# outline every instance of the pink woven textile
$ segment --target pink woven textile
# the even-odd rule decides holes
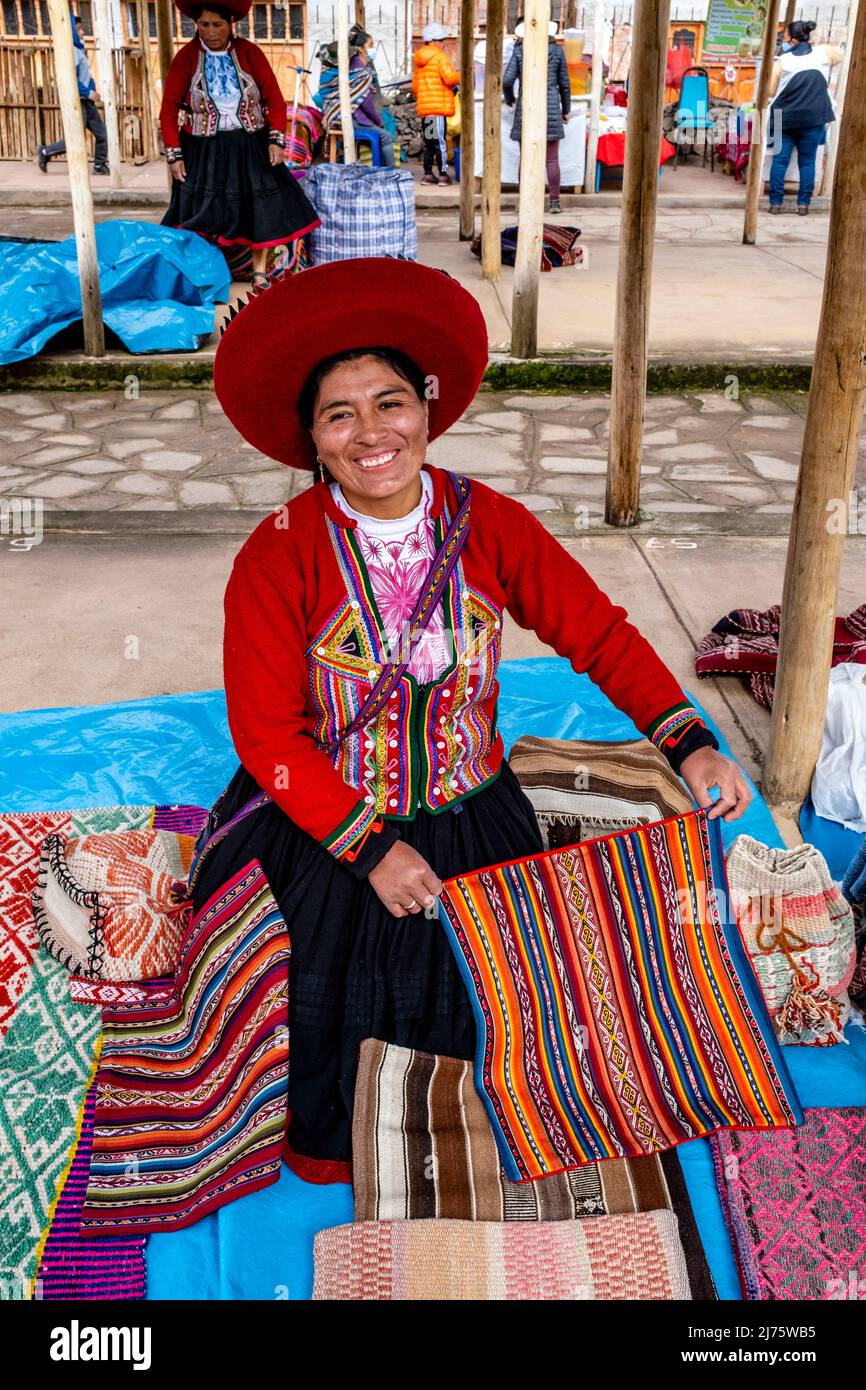
[[[314,1300],[454,1301],[601,1300],[691,1300],[689,1280],[675,1215],[670,1210],[561,1222],[505,1223],[434,1219],[356,1223],[325,1230],[316,1235]]]
[[[712,1139],[717,1179],[727,1223],[733,1240],[745,1297],[756,1300],[866,1300],[866,1108],[806,1109],[804,1125],[798,1129],[757,1132],[723,1131]]]
[[[85,1100],[81,1130],[74,1159],[62,1190],[50,1227],[38,1273],[34,1291],[35,1298],[45,1300],[138,1300],[146,1298],[146,1272],[143,1236],[119,1237],[101,1241],[83,1240],[80,1234],[81,1216],[88,1183],[92,1149],[97,1086],[92,1083]]]

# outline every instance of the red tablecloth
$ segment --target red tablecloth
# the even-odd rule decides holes
[[[620,166],[624,164],[626,135],[622,132],[604,134],[599,137],[597,151],[597,158],[599,163],[609,166]],[[660,159],[658,163],[662,164],[675,155],[675,147],[662,136],[660,148]]]

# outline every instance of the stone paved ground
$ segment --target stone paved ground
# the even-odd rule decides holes
[[[0,394],[0,496],[41,496],[46,512],[200,512],[203,526],[211,514],[240,511],[261,512],[282,502],[306,482],[304,475],[274,464],[240,440],[209,391],[144,392],[128,401],[121,392]],[[767,536],[787,534],[807,401],[804,393],[760,394],[746,391],[736,400],[714,392],[652,395],[648,398],[642,487],[643,529],[655,531],[698,531]],[[433,461],[452,469],[462,469],[524,502],[560,537],[602,527],[609,403],[607,395],[540,395],[481,391],[464,419],[430,449]],[[858,479],[866,494],[866,467],[862,457]]]

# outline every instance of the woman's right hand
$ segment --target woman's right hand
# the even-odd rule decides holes
[[[184,161],[181,159],[173,162],[169,165],[173,179],[180,182],[185,182],[186,173]]]
[[[393,916],[401,918],[433,906],[444,885],[424,858],[405,842],[398,839],[368,875],[368,880],[386,908]]]

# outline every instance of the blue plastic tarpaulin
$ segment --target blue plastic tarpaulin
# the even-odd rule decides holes
[[[135,354],[197,349],[213,331],[216,302],[227,302],[231,278],[223,253],[196,234],[145,222],[112,220],[95,227],[104,323]],[[0,363],[7,364],[36,355],[61,331],[81,320],[82,312],[75,236],[60,242],[0,242],[0,277],[5,291],[0,302]]]

